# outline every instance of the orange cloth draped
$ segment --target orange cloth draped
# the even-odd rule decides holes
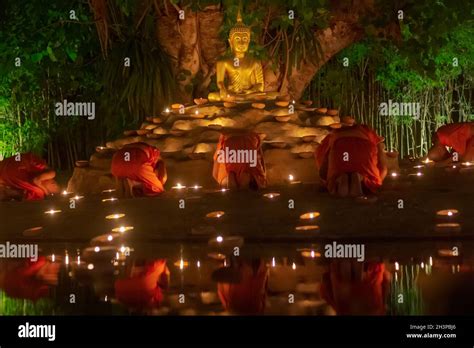
[[[441,127],[436,131],[437,135],[440,142],[443,146],[451,147],[455,151],[461,156],[465,155],[467,147],[467,143],[474,137],[472,130],[474,127],[474,122],[467,122],[463,123],[458,123],[448,124]]]
[[[31,153],[20,154],[20,161],[16,161],[16,156],[9,157],[0,162],[0,184],[6,185],[13,189],[17,189],[23,191],[23,198],[27,200],[40,200],[45,198],[45,192],[39,187],[32,183],[33,179],[47,168],[47,165],[45,161]]]
[[[230,173],[234,173],[239,188],[241,185],[243,173],[249,173],[260,189],[266,186],[266,179],[265,166],[263,158],[263,154],[261,148],[261,140],[257,133],[252,133],[238,134],[233,134],[227,135],[221,134],[214,157],[213,176],[220,186]],[[226,151],[225,149],[239,151],[237,150],[257,151],[256,167],[252,167],[249,163],[220,163],[218,160],[220,150]]]
[[[131,278],[119,279],[115,281],[115,295],[118,301],[130,307],[141,308],[152,306],[159,306],[163,299],[163,294],[162,290],[166,288],[168,284],[169,271],[166,265],[166,260],[160,259],[148,263],[136,274],[132,274]]]
[[[244,262],[240,266],[241,281],[236,284],[218,282],[218,294],[225,310],[239,314],[245,315],[258,314],[263,314],[265,307],[268,276],[267,268],[262,261],[255,272],[250,264]]]
[[[335,310],[338,315],[385,315],[385,268],[383,263],[372,262],[367,264],[367,268],[363,276],[363,280],[342,280],[334,264],[330,264],[330,272],[324,274],[320,289],[321,297]]]
[[[357,125],[350,127],[337,129],[327,136],[326,136],[321,144],[317,149],[315,153],[315,157],[318,168],[320,168],[328,157],[328,170],[327,177],[325,181],[330,192],[334,190],[336,179],[342,174],[356,172],[363,176],[363,183],[367,189],[374,192],[382,185],[382,181],[378,164],[378,150],[377,145],[384,140],[378,136],[372,129],[364,125]],[[346,162],[344,159],[348,156]]]
[[[36,302],[38,299],[49,296],[49,286],[39,279],[35,278],[37,272],[48,262],[44,256],[40,256],[36,262],[30,261],[26,262],[22,265],[7,272],[4,279],[4,291],[8,296],[16,298],[28,299]]]
[[[143,192],[145,196],[150,196],[158,194],[164,191],[164,187],[162,182],[154,171],[157,164],[160,159],[160,151],[154,147],[144,143],[133,143],[125,146],[114,154],[112,160],[111,171],[114,176],[120,179],[129,179],[143,183]]]

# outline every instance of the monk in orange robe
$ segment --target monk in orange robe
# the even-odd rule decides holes
[[[48,195],[59,192],[59,187],[54,179],[56,175],[55,171],[48,168],[46,162],[42,159],[31,153],[20,154],[7,158],[0,162],[0,195],[1,199],[12,199],[39,200],[43,199]]]
[[[440,166],[447,165],[457,161],[474,161],[474,122],[466,122],[462,123],[455,123],[444,125],[437,130],[433,138],[433,146],[428,153],[428,158],[436,163]],[[452,157],[455,151],[459,157],[456,158]],[[451,152],[446,148],[451,148]]]
[[[11,297],[31,300],[36,301],[42,298],[49,296],[51,287],[57,284],[60,264],[48,261],[44,256],[39,256],[37,261],[20,261],[8,259],[0,262],[0,289],[3,289],[7,295]]]
[[[355,197],[361,196],[367,193],[375,193],[381,186],[384,179],[387,174],[387,162],[384,149],[383,138],[378,136],[374,130],[367,126],[363,125],[354,125],[333,130],[323,141],[317,149],[315,153],[315,157],[320,176],[322,181],[327,187],[331,194],[336,194],[342,197],[349,195]]]
[[[121,195],[126,197],[143,196],[156,196],[164,191],[164,185],[167,179],[166,168],[163,161],[160,157],[160,151],[156,148],[145,143],[133,143],[125,146],[114,154],[112,160],[111,171],[117,180],[117,190],[122,193]]]
[[[166,260],[159,259],[147,263],[141,266],[134,264],[132,267],[130,277],[115,280],[115,295],[118,301],[127,306],[137,309],[142,309],[150,307],[159,307],[163,300],[163,291],[167,289],[169,281],[169,270],[166,264]]]
[[[213,176],[219,185],[234,188],[250,188],[255,190],[266,186],[266,178],[265,167],[261,145],[261,139],[258,134],[251,132],[243,133],[221,134],[214,157]]]
[[[218,281],[218,295],[225,310],[240,315],[252,315],[263,314],[265,307],[267,287],[268,287],[268,271],[263,259],[258,259],[253,262],[245,261],[240,261],[232,271],[237,272],[238,279],[234,281]]]
[[[336,311],[337,315],[385,315],[385,299],[388,292],[390,281],[390,277],[386,271],[383,263],[373,262],[363,263],[350,260],[338,260],[330,263],[328,272],[324,274],[320,289],[321,297]]]

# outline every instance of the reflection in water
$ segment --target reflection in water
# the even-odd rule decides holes
[[[397,248],[391,244],[366,246],[374,252],[362,263],[346,259],[325,259],[320,245],[247,245],[240,248],[240,256],[235,256],[231,245],[184,245],[128,245],[118,238],[112,241],[98,240],[87,246],[42,246],[43,254],[37,262],[9,259],[0,261],[0,315],[35,314],[90,314],[123,315],[135,314],[156,315],[367,315],[472,314],[474,310],[471,298],[474,288],[473,256],[461,252],[461,243],[439,245],[432,243],[421,250],[420,246]],[[386,250],[404,250],[404,256]],[[464,251],[472,250],[472,246],[464,242]]]

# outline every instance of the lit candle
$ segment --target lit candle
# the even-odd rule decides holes
[[[90,265],[89,263],[87,267],[88,269],[89,270],[93,270],[94,269],[94,265],[90,263]]]
[[[65,259],[65,264],[68,265],[69,265],[69,257],[67,253],[66,252]]]
[[[119,200],[117,199],[119,198],[112,197],[111,198],[103,199],[102,198],[102,202],[111,202]]]
[[[288,178],[291,183],[294,179],[294,177],[291,173]]]
[[[307,212],[309,213],[302,214],[300,217],[300,219],[305,220],[312,219],[316,218],[320,216],[320,213],[318,212]]]
[[[80,265],[80,255],[78,255],[77,258],[77,265]]]
[[[449,218],[457,216],[459,213],[460,212],[456,209],[444,209],[446,210],[441,210],[436,213],[437,217],[445,218]]]
[[[431,267],[433,264],[433,259],[430,255],[429,259],[429,263]]]
[[[200,266],[200,262],[198,259],[197,263],[197,267],[200,268],[201,264]]]
[[[296,266],[295,262],[293,262],[292,267],[293,270],[296,270]]]
[[[75,196],[71,198],[75,200],[79,200],[85,197],[83,196],[75,195],[77,196]]]
[[[206,214],[206,217],[209,218],[219,218],[225,214],[225,212],[223,211],[216,211]]]
[[[66,190],[65,189],[62,193],[62,195],[67,196],[65,195],[71,194]]]
[[[219,191],[224,192],[225,192],[229,189],[224,188],[220,188],[222,189]]]
[[[55,254],[53,253],[51,257],[52,262],[55,262]]]
[[[217,236],[216,240],[218,243],[222,243],[223,241],[223,237],[221,236]]]
[[[267,198],[272,199],[276,197],[280,196],[280,193],[274,192],[270,192],[272,193],[267,193],[263,195],[263,196]]]
[[[202,186],[196,185],[195,186],[194,184],[193,189],[197,190],[201,188],[202,188]]]
[[[169,113],[170,111],[169,107],[168,109],[167,107],[165,110],[165,113]]]
[[[272,267],[275,267],[276,262],[275,261],[275,257],[273,257],[272,260]]]
[[[106,219],[119,219],[125,216],[125,214],[119,213],[115,213],[115,214],[108,215],[107,214]]]
[[[468,167],[474,165],[470,162],[463,162],[462,165]]]
[[[423,270],[424,267],[424,262],[421,262],[421,265],[420,265]]]
[[[398,173],[397,172],[393,172],[392,171],[391,176],[394,178],[398,177]]]
[[[317,225],[301,225],[303,226],[299,226],[295,227],[295,230],[298,231],[317,231],[319,230],[319,226]]]
[[[62,210],[57,210],[51,209],[47,211],[46,210],[45,214],[53,215],[57,213],[60,213],[61,211]]]
[[[114,189],[106,189],[108,190],[103,190],[102,193],[109,193],[117,191]]]
[[[114,228],[113,227],[112,232],[115,232],[124,233],[128,231],[132,230],[135,228],[132,226],[119,226],[121,227]]]
[[[94,249],[95,252],[100,252],[100,247],[98,246],[97,245]]]
[[[108,241],[112,241],[113,240],[113,236],[112,235],[108,235],[107,238]]]
[[[174,185],[172,188],[177,190],[181,190],[186,188],[186,186],[182,185],[179,183],[177,183],[175,187]]]
[[[395,270],[398,271],[399,269],[399,263],[397,262],[395,262]]]
[[[196,110],[195,113],[197,115],[200,113],[198,112],[200,111]]]

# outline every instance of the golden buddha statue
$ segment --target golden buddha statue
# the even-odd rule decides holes
[[[239,9],[236,25],[230,30],[229,37],[229,43],[234,56],[233,58],[219,60],[216,65],[217,85],[220,92],[213,92],[208,95],[208,100],[213,101],[233,100],[240,101],[259,99],[274,99],[280,94],[277,92],[264,92],[264,83],[263,70],[261,62],[251,57],[246,56],[250,42],[251,32],[250,28],[243,23]],[[225,82],[226,76],[228,81],[227,87]]]

